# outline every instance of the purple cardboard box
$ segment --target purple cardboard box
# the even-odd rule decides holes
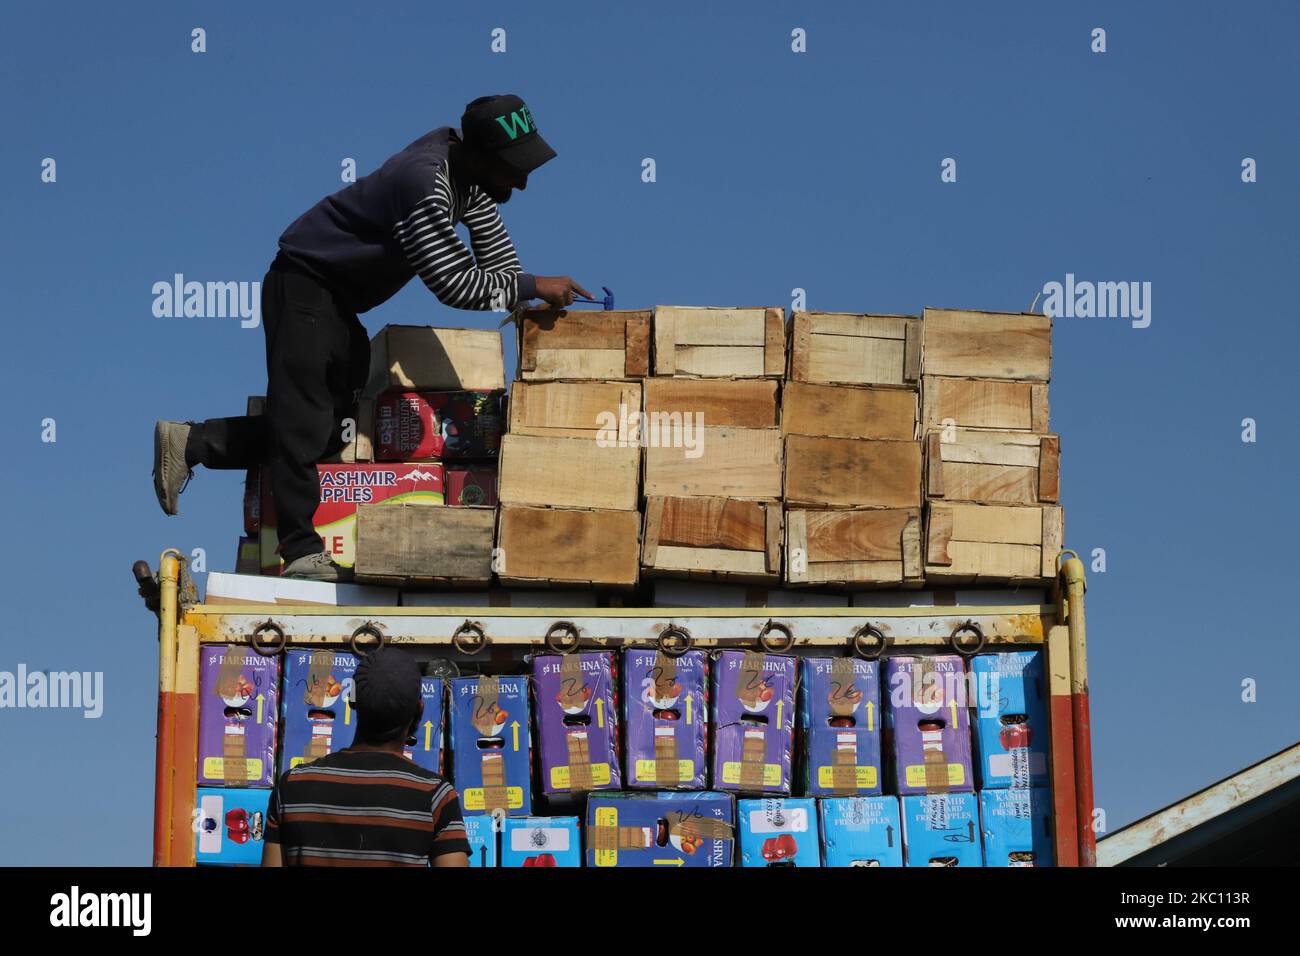
[[[882,793],[879,663],[850,657],[822,658],[805,657],[801,661],[800,715],[802,742],[801,779],[804,793],[810,796],[849,795],[876,795]]]
[[[793,657],[730,650],[719,652],[714,663],[712,712],[714,729],[713,785],[716,789],[749,793],[790,794],[797,660]]]
[[[708,657],[704,651],[689,651],[677,657],[667,656],[654,649],[629,649],[624,656],[624,717],[627,753],[627,787],[632,788],[663,789],[703,789],[706,785],[707,750]]]
[[[200,785],[270,787],[274,782],[278,706],[279,658],[259,655],[249,647],[213,645],[202,650],[200,668],[200,704],[197,781]]]
[[[532,658],[532,678],[539,743],[542,788],[545,793],[574,793],[600,789],[621,789],[621,776],[619,758],[617,676],[615,654],[608,652],[576,652],[563,655],[542,655]]]
[[[906,795],[941,792],[972,791],[971,733],[964,660],[956,655],[931,655],[920,657],[892,657],[886,667],[887,718],[886,729],[899,794]]]

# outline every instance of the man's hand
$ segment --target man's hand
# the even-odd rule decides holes
[[[565,308],[573,302],[576,293],[588,298],[594,298],[591,293],[579,285],[567,276],[551,277],[543,276],[535,276],[537,296],[545,301],[553,308]]]

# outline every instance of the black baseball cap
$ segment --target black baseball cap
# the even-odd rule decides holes
[[[494,154],[508,165],[522,173],[529,173],[557,155],[539,134],[534,117],[522,99],[512,93],[477,98],[467,105],[461,120],[461,135],[466,145],[477,151]]]

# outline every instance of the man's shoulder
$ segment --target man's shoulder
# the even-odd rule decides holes
[[[443,127],[428,133],[411,143],[395,154],[384,164],[386,172],[400,187],[413,188],[432,188],[442,173],[448,159],[452,131],[450,127]]]

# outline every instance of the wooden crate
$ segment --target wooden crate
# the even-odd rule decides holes
[[[612,311],[535,309],[523,312],[518,323],[519,378],[527,380],[600,380],[637,379],[649,374],[651,314],[650,310],[618,310]]]
[[[355,576],[358,581],[410,587],[484,587],[491,582],[495,509],[490,507],[444,507],[404,504],[360,505],[357,510]]]
[[[648,415],[700,415],[705,426],[734,426],[751,428],[776,427],[779,421],[778,382],[771,380],[713,380],[705,379],[649,378],[644,381],[644,409]]]
[[[594,440],[602,435],[608,438],[610,421],[614,422],[614,431],[626,440],[632,439],[631,428],[639,415],[642,403],[642,385],[637,382],[537,382],[517,381],[512,388],[509,401],[509,434]]]
[[[917,587],[922,584],[921,515],[919,508],[898,509],[844,510],[822,511],[793,509],[786,512],[785,577],[789,586],[830,585],[846,588]]]
[[[687,376],[725,378],[781,377],[785,369],[785,316],[783,308],[723,308],[668,306],[660,305],[654,311],[654,374],[664,376]]]
[[[1060,445],[1058,436],[1016,432],[998,432],[955,429],[951,441],[945,432],[933,431],[926,435],[926,498],[994,504],[1054,504],[1059,502],[1059,473]]]
[[[931,501],[926,508],[925,549],[925,577],[928,584],[1020,584],[1045,585],[1055,577],[1056,561],[1063,544],[1063,510],[1057,505],[1030,506],[966,504]]]
[[[612,444],[590,439],[507,434],[502,439],[499,469],[498,500],[503,504],[529,505],[637,511],[639,502],[640,448],[632,444]]]
[[[994,378],[1022,381],[1049,382],[1051,374],[1051,319],[1043,315],[1024,313],[1001,313],[926,308],[923,313],[921,366],[923,374],[979,378]]]
[[[500,509],[497,538],[497,573],[502,585],[513,586],[566,584],[630,587],[636,585],[640,560],[639,530],[640,516],[636,511],[585,510],[504,505]]]
[[[786,437],[785,460],[785,498],[788,508],[920,508],[922,492],[922,455],[920,441],[868,440],[791,435]]]
[[[1043,384],[924,375],[922,379],[921,400],[921,428],[923,432],[944,426],[1010,431],[1049,432],[1048,386]]]
[[[801,382],[786,382],[782,389],[781,412],[781,426],[784,433],[844,438],[910,440],[917,438],[917,393],[915,389],[810,384]]]
[[[795,312],[792,317],[789,380],[821,384],[837,384],[915,386],[919,375],[921,346],[920,323],[916,316],[813,312]]]
[[[389,325],[380,330],[371,342],[369,379],[363,394],[373,397],[389,389],[441,390],[491,390],[505,388],[502,340],[500,331],[417,326]]]
[[[754,501],[708,497],[656,497],[647,498],[642,550],[642,568],[645,575],[752,583],[773,584],[779,582],[782,511],[779,501]]]

